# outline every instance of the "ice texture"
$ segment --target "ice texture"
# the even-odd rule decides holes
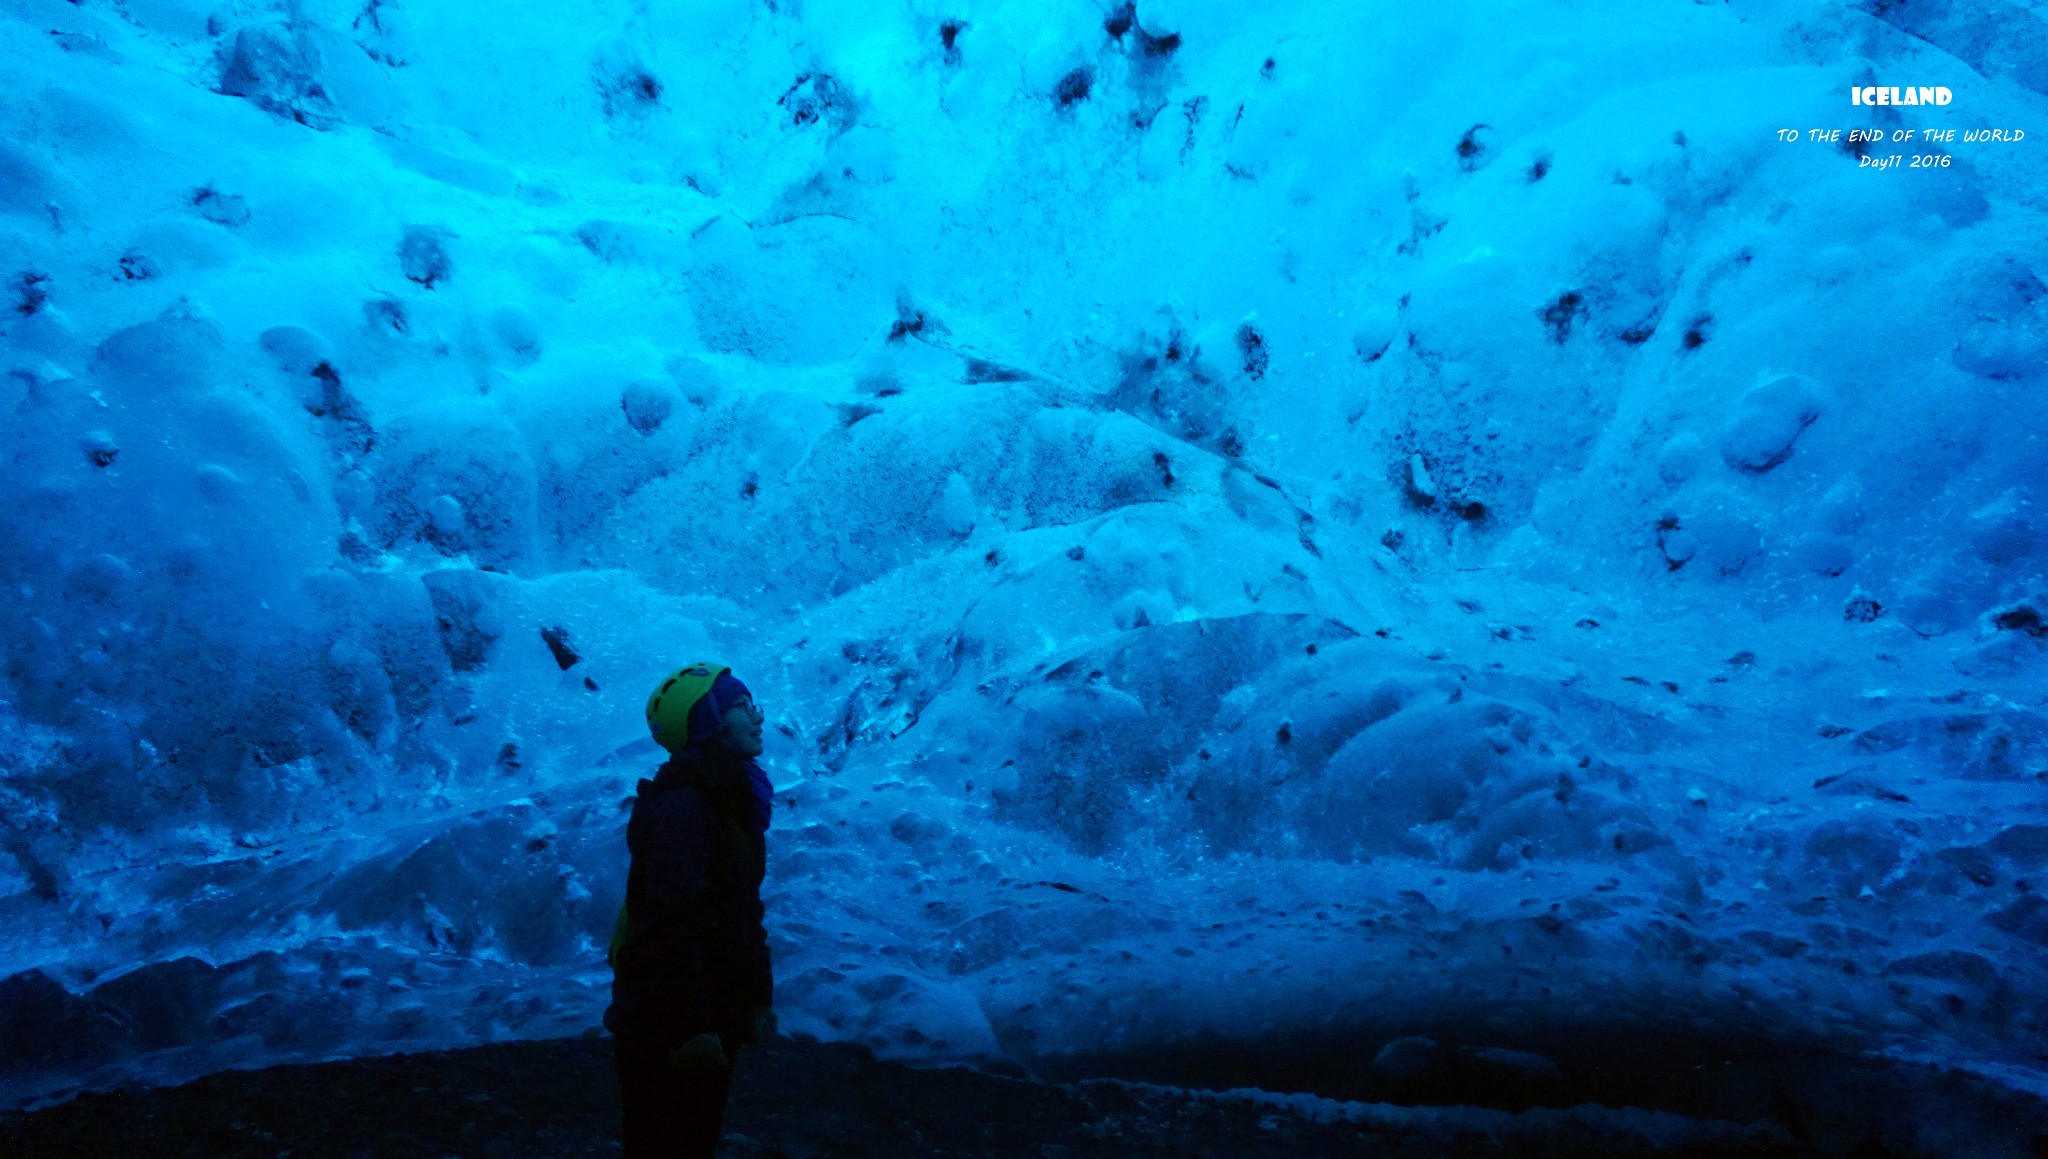
[[[1846,89],[1894,75],[1954,89],[1952,105],[1874,113],[1897,127],[2032,127],[2042,88],[2039,20],[2004,2],[1912,6],[1171,4],[748,4],[82,3],[17,0],[0,17],[0,575],[0,1091],[13,1103],[130,1076],[586,1030],[608,998],[602,947],[623,889],[625,801],[658,761],[640,714],[658,676],[700,656],[733,665],[764,704],[778,806],[766,892],[783,1028],[926,1061],[1106,1059],[1198,1041],[1337,1034],[1396,1078],[1454,1063],[1541,1086],[1558,1027],[1752,1030],[1937,1059],[2028,1089],[2048,1048],[2048,623],[2047,278],[2037,143],[1957,145],[1949,169],[1872,174],[1840,146],[1778,140],[1777,129],[1847,123]]]

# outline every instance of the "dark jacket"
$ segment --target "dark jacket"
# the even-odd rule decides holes
[[[630,854],[625,939],[617,955],[612,1002],[603,1022],[616,1035],[680,1042],[705,1031],[743,1040],[756,1007],[771,1004],[772,980],[759,889],[764,876],[766,799],[756,786],[766,784],[744,761],[678,758],[664,765],[653,780],[642,780],[626,830]]]

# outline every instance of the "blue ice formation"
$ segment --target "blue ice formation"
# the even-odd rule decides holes
[[[0,584],[0,1020],[0,1085],[13,1103],[123,1077],[584,1031],[606,1001],[601,943],[622,889],[621,801],[653,761],[640,704],[656,676],[700,655],[731,663],[763,697],[780,789],[768,895],[785,1029],[920,1061],[1108,1056],[1215,1035],[1345,1034],[1363,1050],[1426,1031],[1536,1050],[1554,1026],[1757,1027],[2039,1083],[2048,1040],[2048,660],[2047,249],[2040,149],[2048,38],[2019,5],[1597,4],[852,3],[492,4],[10,0],[0,12]],[[1946,86],[1947,106],[1851,108],[1851,94],[1881,83]],[[1944,128],[2026,130],[2026,139],[1927,144]],[[1885,143],[1814,140],[1809,130],[1875,126]],[[1872,172],[1883,153],[1948,161]]]

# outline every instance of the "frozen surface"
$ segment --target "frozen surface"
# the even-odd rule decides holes
[[[2010,2],[1862,10],[1830,3],[1393,5],[748,3],[491,5],[9,0],[0,5],[0,415],[0,1024],[0,1079],[11,1102],[126,1076],[584,1030],[607,1000],[601,945],[623,887],[622,802],[655,762],[639,711],[658,675],[702,654],[729,662],[762,694],[780,797],[767,886],[783,1028],[918,1060],[1096,1058],[1210,1037],[1342,1033],[1372,1050],[1423,1031],[1513,1061],[1573,1025],[1774,1032],[1936,1059],[2037,1088],[2048,1047],[2048,582],[2047,248],[2040,153],[2048,41],[2037,13]],[[2027,129],[2028,141],[1955,144],[1950,168],[1871,173],[1848,147],[1778,141],[1778,128],[1858,124]],[[1847,111],[1848,87],[1905,80],[1951,87],[1953,105]]]

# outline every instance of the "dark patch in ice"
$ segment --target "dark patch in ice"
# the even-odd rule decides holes
[[[406,231],[398,253],[403,273],[410,280],[432,290],[439,282],[447,280],[452,273],[452,265],[443,243],[444,232],[430,227],[410,226]]]
[[[161,276],[161,270],[157,263],[146,254],[132,249],[118,260],[121,279],[128,281],[148,281]]]
[[[1542,181],[1552,167],[1552,156],[1547,151],[1538,153],[1534,158],[1526,174],[1526,181],[1531,184]]]
[[[1682,336],[1681,343],[1684,350],[1691,351],[1705,344],[1708,339],[1710,328],[1714,320],[1712,315],[1704,313],[1692,319]]]
[[[2048,625],[2039,609],[2024,603],[1995,613],[1992,617],[1992,624],[2000,631],[2017,631],[2036,638],[2048,637]]]
[[[560,669],[566,671],[581,662],[582,658],[572,645],[568,629],[561,625],[545,626],[540,629],[541,637]]]
[[[201,187],[190,194],[190,203],[199,216],[206,220],[228,227],[237,227],[247,223],[252,217],[245,198],[237,194],[226,194],[210,187]]]
[[[644,437],[653,435],[672,415],[674,408],[674,393],[647,383],[635,383],[627,386],[621,393],[621,408],[630,427]]]
[[[1092,71],[1083,65],[1074,69],[1061,78],[1055,87],[1053,97],[1060,108],[1068,108],[1077,103],[1088,99],[1092,91],[1093,79]]]
[[[1151,34],[1141,27],[1137,27],[1137,43],[1142,56],[1149,58],[1163,58],[1171,56],[1181,45],[1182,39],[1179,33],[1168,33],[1161,35]]]
[[[840,131],[850,128],[857,114],[857,106],[853,98],[833,76],[823,73],[803,73],[776,102],[787,113],[791,126],[799,127],[821,123]]]
[[[1243,371],[1247,377],[1256,381],[1264,377],[1270,364],[1270,352],[1265,337],[1254,323],[1247,321],[1238,327],[1234,336],[1239,352]]]
[[[1120,39],[1131,30],[1135,22],[1136,16],[1135,4],[1130,0],[1126,1],[1110,13],[1105,19],[1103,27],[1105,31],[1111,38]]]
[[[608,118],[645,115],[658,107],[664,91],[663,83],[630,50],[622,49],[602,56],[595,67],[593,80],[601,99],[604,115]]]
[[[278,25],[248,27],[240,30],[223,54],[218,92],[227,95],[242,97],[273,114],[320,130],[335,124],[339,115],[320,77],[319,51],[306,31]]]
[[[869,402],[838,403],[835,409],[839,415],[841,428],[849,428],[869,417],[882,413],[882,409],[879,405]]]
[[[963,381],[969,383],[1014,382],[1031,380],[1033,376],[1030,372],[991,361],[977,358],[967,358],[963,370]]]
[[[1160,476],[1162,484],[1170,489],[1176,483],[1176,478],[1171,469],[1171,462],[1169,456],[1163,451],[1154,451],[1152,458],[1153,463]]]
[[[1493,151],[1493,134],[1491,126],[1485,123],[1476,123],[1462,135],[1455,148],[1459,169],[1464,172],[1473,172],[1487,164]]]
[[[899,343],[910,338],[928,340],[948,334],[950,330],[942,321],[919,304],[906,290],[898,293],[895,304],[896,317],[892,322],[887,341]]]
[[[119,456],[120,450],[113,436],[104,430],[92,430],[80,439],[81,450],[89,462],[96,468],[104,468],[111,467]]]
[[[1552,342],[1563,346],[1570,338],[1574,324],[1586,313],[1585,297],[1577,290],[1563,292],[1555,301],[1538,311],[1538,316],[1550,333]]]
[[[921,335],[931,320],[924,312],[919,310],[906,317],[898,317],[892,324],[886,340],[899,343],[907,337]]]
[[[958,66],[962,60],[962,54],[958,44],[959,34],[968,27],[967,22],[956,19],[947,19],[940,24],[939,31],[944,62],[950,66]]]
[[[366,455],[375,447],[375,432],[358,400],[347,390],[338,373],[331,364],[323,361],[314,367],[309,374],[321,384],[318,396],[308,402],[306,408],[314,417],[327,419],[336,424],[336,434],[331,436],[345,459],[354,460]]]
[[[14,311],[23,316],[30,316],[39,312],[48,301],[51,276],[34,270],[25,270],[16,274],[10,283],[16,297]]]
[[[401,336],[409,333],[409,319],[404,303],[394,298],[387,298],[367,300],[363,305],[364,318],[373,331]]]

